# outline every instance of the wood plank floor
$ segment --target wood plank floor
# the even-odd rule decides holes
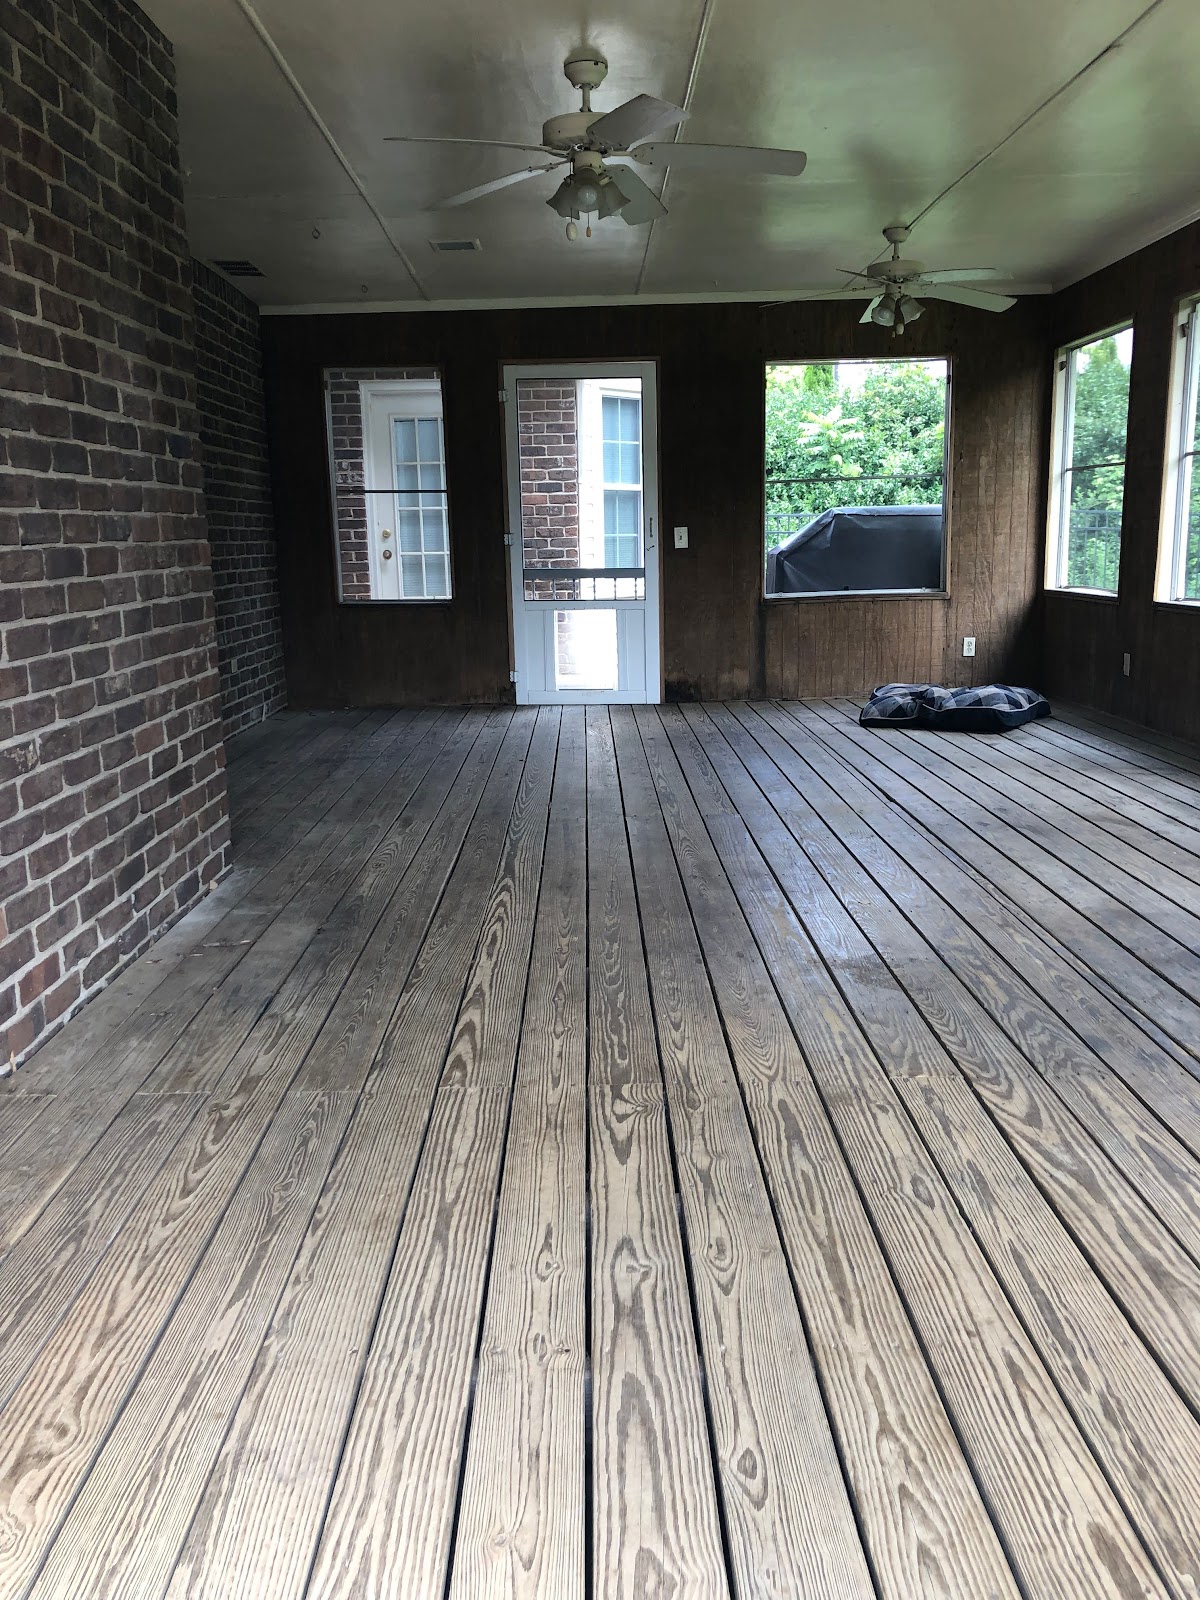
[[[795,1600],[1196,1600],[1200,1593],[1200,751],[1070,712],[1004,737],[861,731],[849,701],[650,708],[281,713],[230,750],[236,866],[224,883],[0,1089],[0,1600]]]

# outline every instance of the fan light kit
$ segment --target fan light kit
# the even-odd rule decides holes
[[[760,175],[800,176],[807,161],[803,151],[652,140],[687,120],[686,109],[641,93],[612,111],[598,114],[591,107],[591,93],[607,78],[608,62],[594,50],[582,49],[567,57],[563,73],[581,96],[581,109],[550,118],[543,124],[541,145],[480,139],[433,136],[393,136],[389,142],[449,144],[522,151],[542,158],[519,170],[444,199],[434,209],[464,205],[521,182],[566,167],[570,169],[546,204],[566,220],[566,238],[576,239],[580,219],[620,217],[629,226],[640,226],[667,214],[665,205],[634,169],[638,165],[663,174],[669,165],[741,177]]]

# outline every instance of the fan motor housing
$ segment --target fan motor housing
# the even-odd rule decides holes
[[[924,268],[924,264],[917,261],[891,257],[871,264],[866,269],[867,276],[884,281],[902,281],[920,276]]]
[[[601,113],[590,111],[576,111],[553,117],[545,122],[542,129],[542,143],[552,149],[567,151],[587,143],[589,125],[598,119]]]
[[[608,64],[605,58],[594,50],[581,49],[568,56],[564,63],[563,73],[574,88],[591,90],[599,86],[607,76]]]

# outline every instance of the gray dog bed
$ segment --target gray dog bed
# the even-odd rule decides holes
[[[1051,714],[1050,704],[1043,695],[1032,689],[995,684],[970,688],[948,689],[930,684],[889,684],[876,688],[860,714],[860,723],[865,726],[921,726],[953,731],[992,732],[1004,731]]]

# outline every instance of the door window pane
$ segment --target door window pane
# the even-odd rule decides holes
[[[449,528],[440,383],[435,373],[338,370],[326,372],[340,591],[342,601],[444,599],[450,596]]]
[[[555,683],[557,689],[600,692],[617,690],[618,684],[617,635],[617,612],[611,609],[555,611]]]
[[[604,561],[605,566],[641,566],[641,548],[642,520],[641,473],[641,402],[638,396],[606,395],[602,398]]]
[[[641,577],[574,579],[569,570],[617,566],[639,568],[643,565],[642,406],[639,378],[570,377],[518,378],[516,385],[516,416],[519,458],[523,592],[526,600],[633,599],[645,593]]]

